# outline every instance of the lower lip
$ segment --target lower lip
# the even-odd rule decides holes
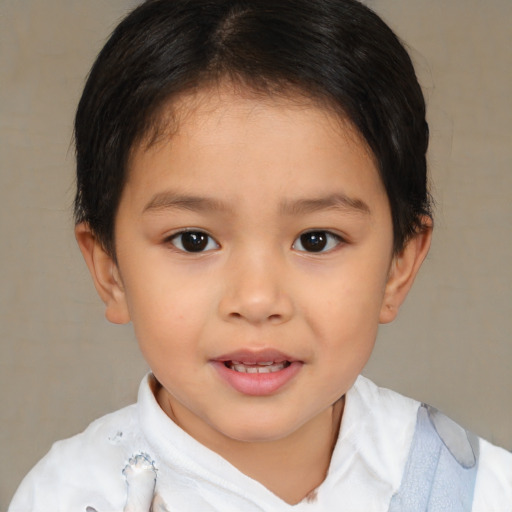
[[[293,362],[287,367],[275,372],[269,373],[248,373],[238,372],[225,366],[224,362],[218,361],[211,361],[221,378],[237,391],[243,394],[253,396],[266,396],[277,392],[295,377],[303,365],[301,362]]]

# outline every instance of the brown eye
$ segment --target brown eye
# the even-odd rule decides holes
[[[337,246],[342,241],[341,237],[327,231],[311,231],[301,234],[293,244],[293,248],[300,251],[316,253],[314,252],[325,252],[330,250]]]
[[[195,253],[208,251],[219,247],[212,237],[201,231],[186,231],[184,232],[178,233],[171,238],[171,243],[177,248],[185,252]]]

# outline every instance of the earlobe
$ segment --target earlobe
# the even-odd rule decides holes
[[[118,324],[124,324],[129,322],[130,318],[127,306],[125,292],[120,274],[117,265],[113,259],[99,242],[87,223],[78,223],[75,228],[75,236],[83,256],[93,279],[94,284],[97,291],[106,306],[105,315],[110,322]]]
[[[411,238],[400,253],[395,255],[392,261],[387,282],[379,319],[381,323],[388,323],[393,321],[397,315],[400,307],[404,301],[425,258],[429,250],[432,236],[432,219],[426,216],[423,220],[423,229]]]

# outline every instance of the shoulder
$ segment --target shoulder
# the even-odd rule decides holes
[[[391,390],[379,387],[369,380],[363,377],[359,377],[351,392],[361,411],[372,411],[368,414],[372,419],[372,424],[378,424],[378,428],[373,429],[372,436],[373,443],[372,450],[383,445],[388,451],[392,446],[394,455],[392,459],[400,459],[400,463],[392,466],[388,465],[387,470],[394,484],[401,483],[403,476],[402,472],[409,454],[413,436],[417,428],[418,414],[421,403],[401,395]],[[493,445],[485,440],[478,437],[479,457],[478,468],[476,477],[472,512],[512,512],[512,453]],[[448,422],[463,432],[467,432],[449,419]],[[440,435],[444,443],[448,442],[444,435],[442,427]],[[436,431],[444,425],[435,424]]]
[[[495,446],[480,438],[480,458],[475,489],[473,508],[473,512],[493,512],[512,511],[512,453],[502,448]]]
[[[114,503],[121,504],[114,507],[121,509],[126,496],[125,482],[122,471],[133,450],[139,447],[141,437],[138,422],[137,405],[132,405],[94,421],[81,433],[68,439],[56,442],[48,453],[27,475],[18,489],[10,505],[9,512],[25,512],[29,510],[36,512],[75,510],[84,510],[88,507],[99,510],[113,510]]]

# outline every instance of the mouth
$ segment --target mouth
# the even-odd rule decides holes
[[[235,360],[224,361],[224,366],[229,369],[241,373],[248,373],[253,374],[258,373],[262,374],[269,373],[274,373],[282,370],[290,366],[291,362],[286,360],[284,361],[264,361],[253,363]]]
[[[299,374],[304,366],[304,362],[274,349],[266,349],[258,351],[241,350],[220,356],[210,362],[217,371],[222,380],[236,391],[245,395],[258,396],[267,396],[278,392],[282,389]]]

